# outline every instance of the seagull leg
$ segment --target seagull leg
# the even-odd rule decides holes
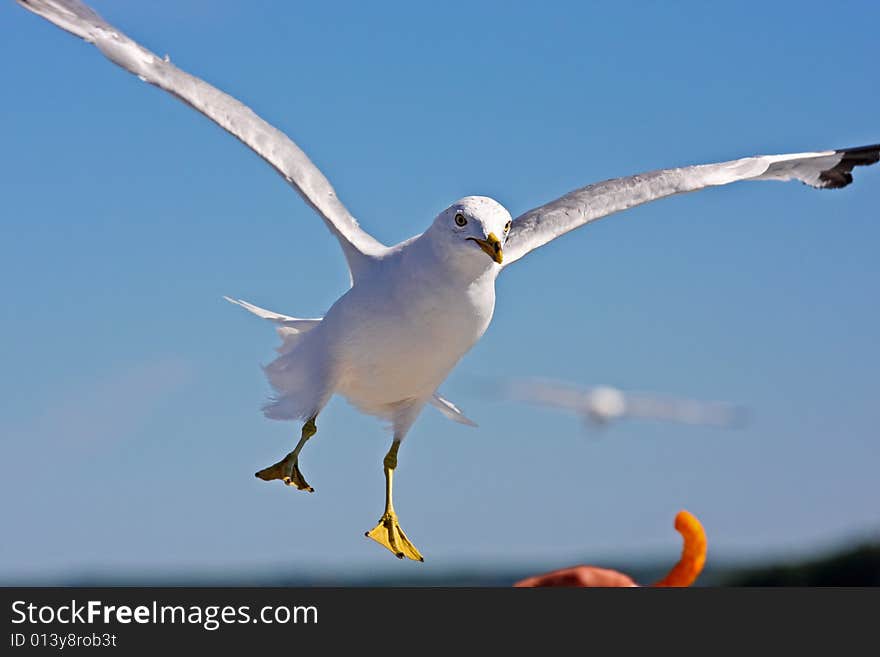
[[[298,466],[298,455],[305,444],[317,431],[315,423],[316,416],[312,416],[303,426],[300,440],[294,450],[279,462],[255,473],[255,476],[266,481],[281,479],[285,485],[294,486],[299,490],[314,492],[313,488],[306,482]]]
[[[392,494],[393,473],[397,465],[397,454],[400,444],[400,440],[394,440],[391,447],[385,457],[383,462],[386,481],[386,495],[385,510],[376,527],[364,535],[372,539],[388,549],[400,559],[406,557],[413,560],[425,561],[418,550],[408,539],[399,524],[398,519],[393,507]]]

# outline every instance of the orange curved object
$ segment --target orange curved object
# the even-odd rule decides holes
[[[678,562],[664,578],[651,585],[655,587],[687,587],[694,583],[703,569],[705,563],[707,551],[707,541],[704,529],[696,517],[687,511],[683,510],[676,515],[674,527],[682,535],[684,543],[681,556]]]

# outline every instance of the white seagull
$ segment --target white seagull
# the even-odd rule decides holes
[[[480,196],[463,197],[438,214],[424,233],[389,247],[365,232],[337,197],[332,186],[298,146],[240,102],[144,48],[77,0],[17,0],[20,5],[92,44],[115,64],[177,97],[221,126],[266,160],[320,216],[342,247],[351,275],[351,288],[334,303],[324,318],[300,319],[266,311],[241,301],[239,305],[277,324],[283,341],[279,356],[264,369],[277,395],[263,409],[270,419],[305,420],[297,447],[280,462],[256,474],[263,479],[278,479],[301,490],[312,490],[301,474],[297,459],[304,444],[316,431],[315,419],[333,394],[340,394],[364,412],[391,421],[393,441],[383,463],[386,480],[385,510],[377,526],[366,534],[399,556],[422,561],[422,556],[401,530],[392,503],[392,482],[399,446],[424,406],[432,403],[450,417],[468,423],[457,408],[435,392],[454,366],[481,337],[492,319],[495,301],[495,280],[503,268],[561,235],[600,218],[660,198],[743,180],[797,180],[817,188],[839,188],[851,183],[853,167],[875,163],[880,157],[880,145],[838,150],[751,157],[720,163],[661,170],[586,186],[514,218],[495,200]]]
[[[731,428],[742,425],[744,418],[744,409],[729,403],[701,401],[657,395],[652,393],[628,391],[606,385],[598,385],[583,389],[570,384],[537,379],[515,380],[507,386],[507,394],[511,399],[576,413],[586,422],[601,426],[625,418],[667,421],[677,423]]]

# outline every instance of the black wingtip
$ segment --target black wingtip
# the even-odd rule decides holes
[[[839,149],[835,152],[844,154],[840,161],[835,167],[821,172],[819,178],[822,188],[829,189],[843,188],[853,182],[852,169],[857,166],[866,166],[874,164],[880,161],[880,144],[867,146]]]

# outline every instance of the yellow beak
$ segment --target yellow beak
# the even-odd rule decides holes
[[[493,259],[496,263],[501,264],[503,260],[503,254],[501,242],[494,233],[490,233],[485,240],[479,239],[472,237],[466,239],[475,241],[481,249]]]

